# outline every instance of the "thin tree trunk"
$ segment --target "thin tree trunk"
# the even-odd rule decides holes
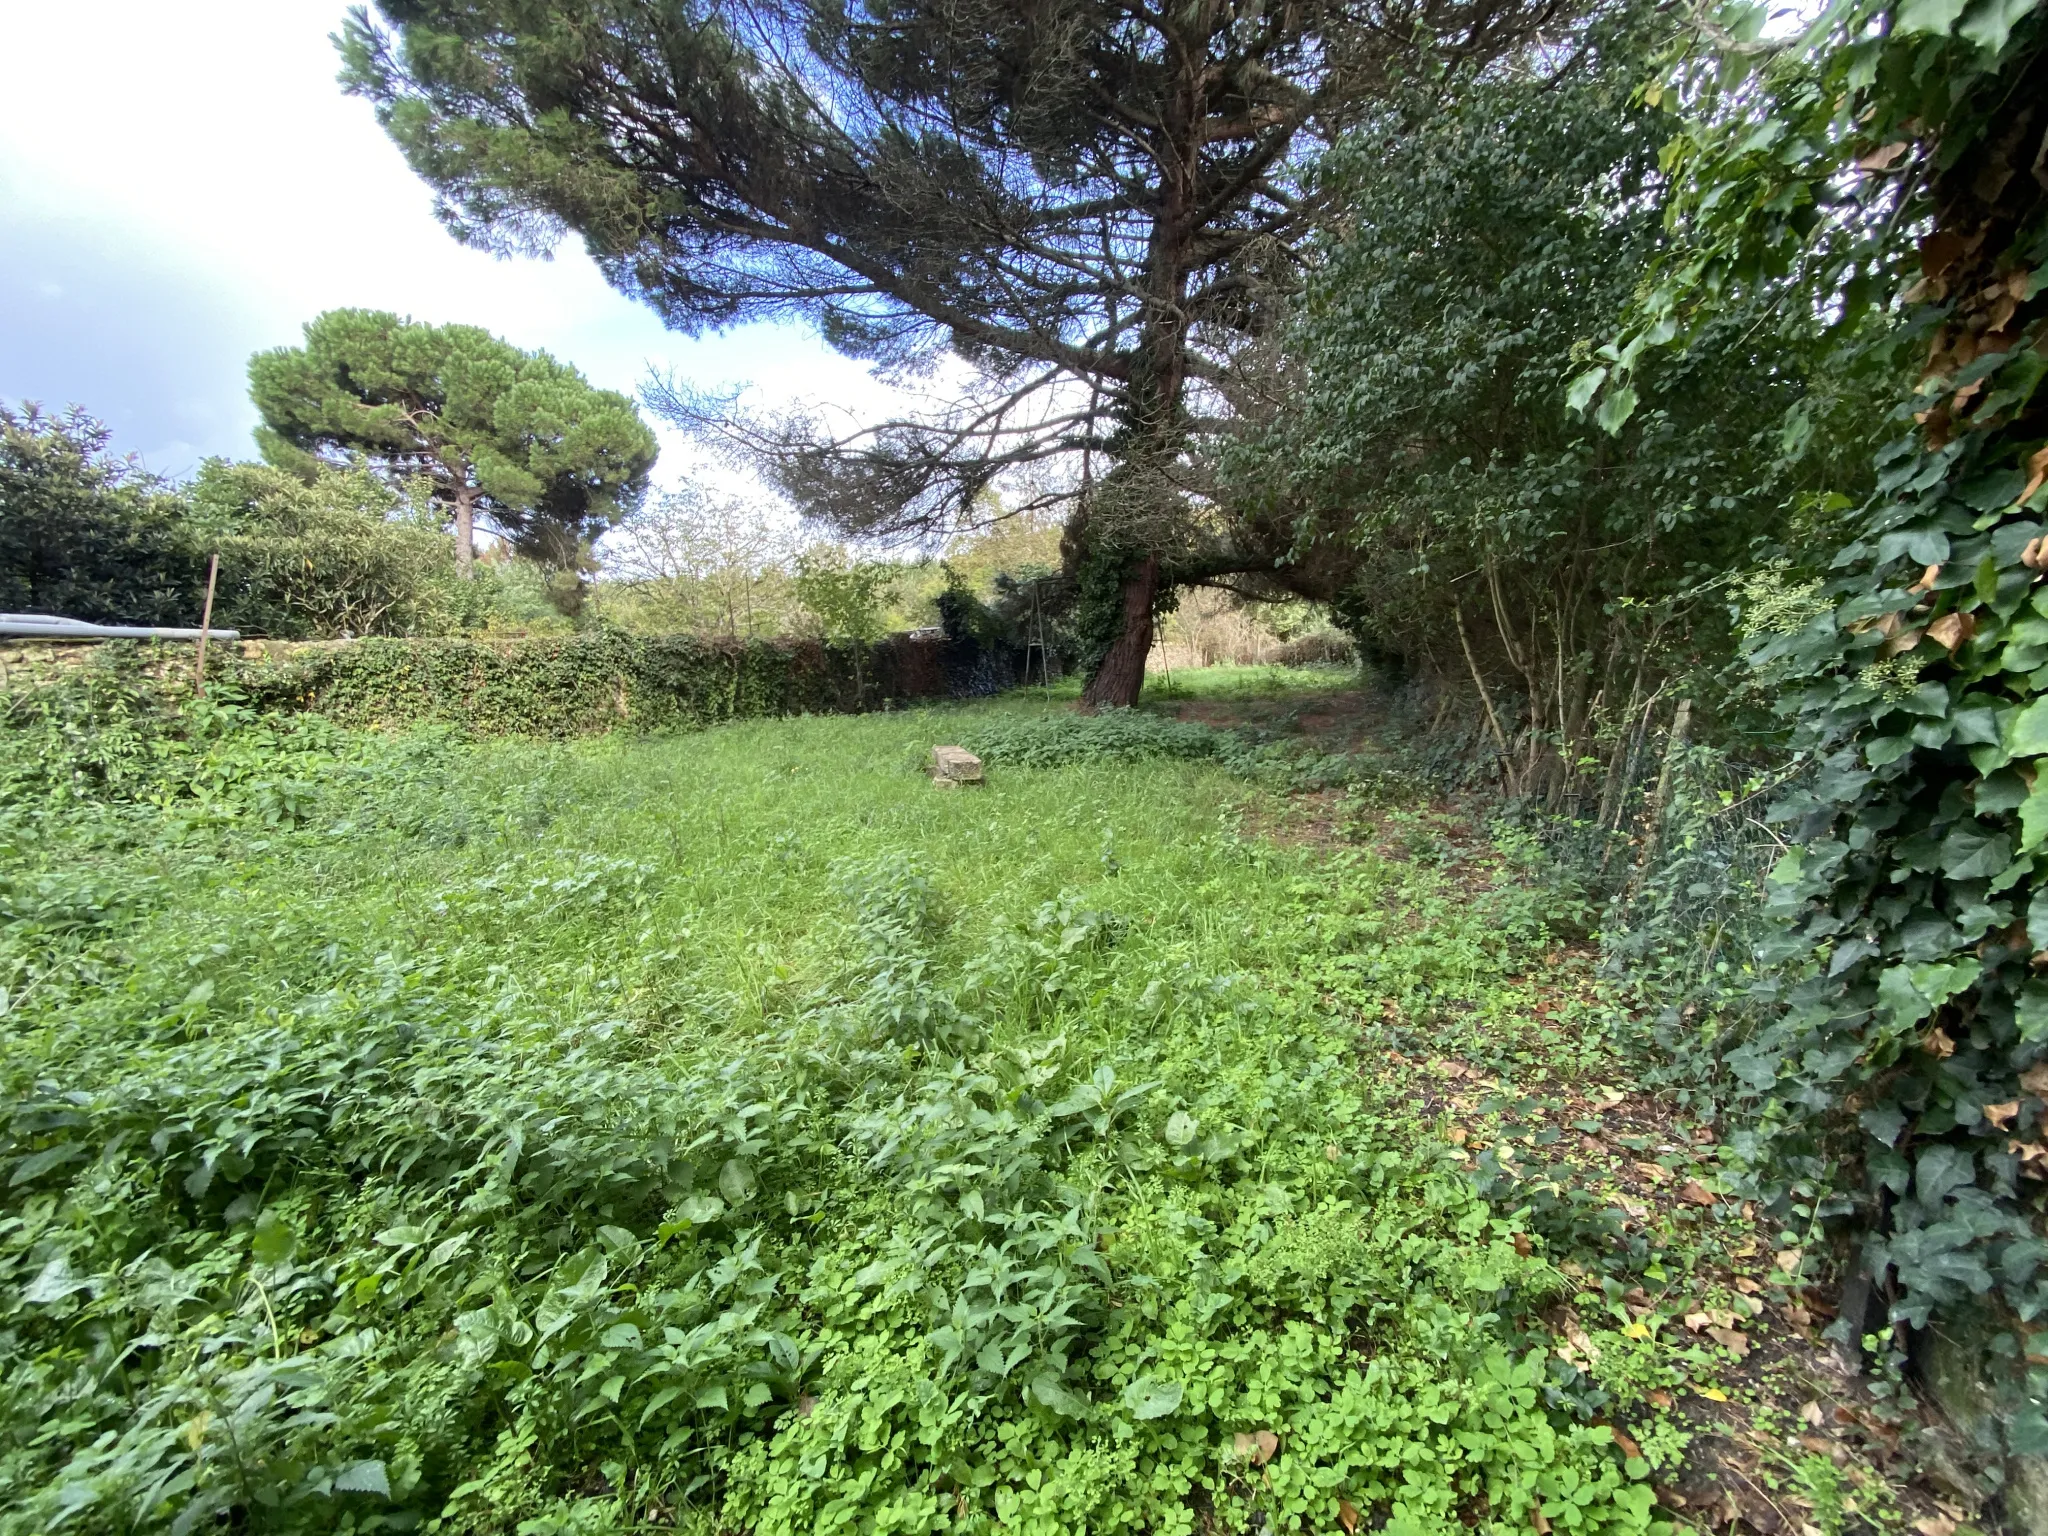
[[[474,505],[477,493],[472,487],[462,483],[455,490],[455,516],[456,572],[460,580],[472,580],[475,554],[474,545]]]
[[[1689,735],[1692,700],[1686,698],[1678,700],[1659,776],[1647,810],[1647,823],[1642,847],[1628,887],[1631,900],[1638,893],[1661,847],[1664,823],[1676,764],[1686,745]]]
[[[1159,578],[1158,556],[1148,554],[1136,563],[1122,586],[1122,628],[1082,693],[1082,703],[1087,708],[1135,706],[1142,690],[1146,658],[1152,645],[1153,613]]]

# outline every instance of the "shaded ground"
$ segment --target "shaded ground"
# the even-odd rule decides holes
[[[1575,1364],[1599,1360],[1603,1350],[1639,1346],[1646,1365],[1639,1402],[1613,1405],[1617,1443],[1634,1455],[1630,1408],[1662,1410],[1691,1440],[1662,1459],[1651,1449],[1659,1501],[1682,1527],[1773,1536],[1833,1536],[1847,1529],[1913,1530],[1921,1536],[1956,1536],[1986,1513],[1953,1429],[1903,1381],[1859,1367],[1821,1332],[1834,1320],[1838,1281],[1817,1231],[1778,1230],[1753,1204],[1729,1198],[1722,1174],[1722,1126],[1683,1111],[1675,1094],[1643,1085],[1621,1051],[1586,1050],[1589,1037],[1648,1026],[1599,971],[1595,942],[1561,945],[1519,983],[1517,1017],[1405,1016],[1394,1003],[1366,1019],[1363,1075],[1382,1092],[1410,1100],[1476,1174],[1517,1180],[1568,1204],[1617,1211],[1622,1240],[1641,1240],[1654,1256],[1641,1283],[1624,1286],[1573,1260],[1561,1267],[1585,1288],[1546,1318]],[[1313,789],[1249,815],[1246,831],[1278,843],[1349,855],[1363,848],[1437,864],[1454,887],[1475,895],[1509,878],[1484,821],[1485,805],[1443,799],[1391,807],[1341,789]],[[1400,749],[1381,695],[1361,687],[1267,696],[1165,699],[1151,705],[1180,719],[1308,739],[1320,751],[1392,759]]]

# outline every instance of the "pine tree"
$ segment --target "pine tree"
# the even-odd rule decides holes
[[[940,530],[1005,469],[1081,454],[1103,463],[1070,515],[1066,557],[1096,641],[1090,702],[1134,702],[1161,590],[1243,561],[1213,538],[1188,450],[1205,417],[1222,410],[1233,353],[1269,328],[1296,275],[1295,249],[1316,211],[1299,173],[1304,148],[1334,132],[1391,66],[1432,40],[1446,65],[1489,59],[1548,19],[1555,0],[862,0],[381,0],[382,25],[357,9],[342,38],[348,87],[373,100],[388,131],[443,199],[443,217],[461,238],[495,248],[544,245],[573,229],[612,281],[685,331],[799,313],[846,353],[886,364],[913,363],[948,349],[977,367],[986,387],[942,419],[895,422],[843,439],[803,422],[753,424],[752,440],[807,509],[856,534]],[[701,411],[679,391],[668,403],[686,417]]]
[[[454,524],[458,573],[472,573],[475,519],[482,515],[528,555],[573,570],[589,543],[643,495],[659,447],[631,401],[614,392],[593,389],[576,370],[541,352],[526,353],[474,326],[418,324],[386,312],[334,309],[305,325],[305,346],[262,352],[250,360],[251,396],[264,420],[256,435],[266,458],[283,467],[307,471],[316,460],[342,464],[360,456],[396,481],[425,476]]]

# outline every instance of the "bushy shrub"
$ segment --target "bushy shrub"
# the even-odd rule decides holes
[[[205,565],[184,533],[182,504],[165,483],[111,451],[109,429],[77,409],[53,416],[30,404],[17,411],[0,404],[0,611],[63,615],[100,623],[190,625],[199,620],[205,577]]]
[[[221,567],[215,607],[216,622],[256,635],[288,639],[323,639],[368,635],[443,634],[462,630],[476,594],[462,592],[454,576],[450,543],[431,511],[411,503],[366,469],[316,469],[308,480],[266,465],[209,460],[190,487],[192,539],[220,553]]]
[[[1081,763],[1128,763],[1161,758],[1189,760],[1215,758],[1230,745],[1230,737],[1198,723],[1172,720],[1133,710],[1107,709],[1092,715],[1065,713],[994,720],[977,725],[967,744],[988,763],[1031,768],[1049,768]]]

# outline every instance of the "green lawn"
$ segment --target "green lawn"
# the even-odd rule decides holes
[[[107,749],[73,738],[12,742],[0,825],[6,1190],[0,1232],[0,1530],[619,1531],[861,1531],[1640,1530],[1660,1525],[1647,1479],[1677,1442],[1647,1429],[1655,1369],[1597,1370],[1556,1351],[1547,1310],[1575,1288],[1529,1201],[1486,1200],[1410,1083],[1381,1070],[1387,1040],[1569,1053],[1528,1005],[1550,904],[1483,846],[1453,858],[1421,805],[1353,792],[1322,837],[1272,838],[1292,814],[1271,788],[1210,760],[1080,750],[1066,767],[1016,767],[1002,742],[1093,729],[1032,695],[947,711],[751,723],[666,739],[477,744],[215,718],[194,741],[127,744],[105,791]],[[935,790],[918,767],[936,741],[995,744],[985,789]],[[1599,1419],[1634,1422],[1646,1456],[1627,1460]]]

